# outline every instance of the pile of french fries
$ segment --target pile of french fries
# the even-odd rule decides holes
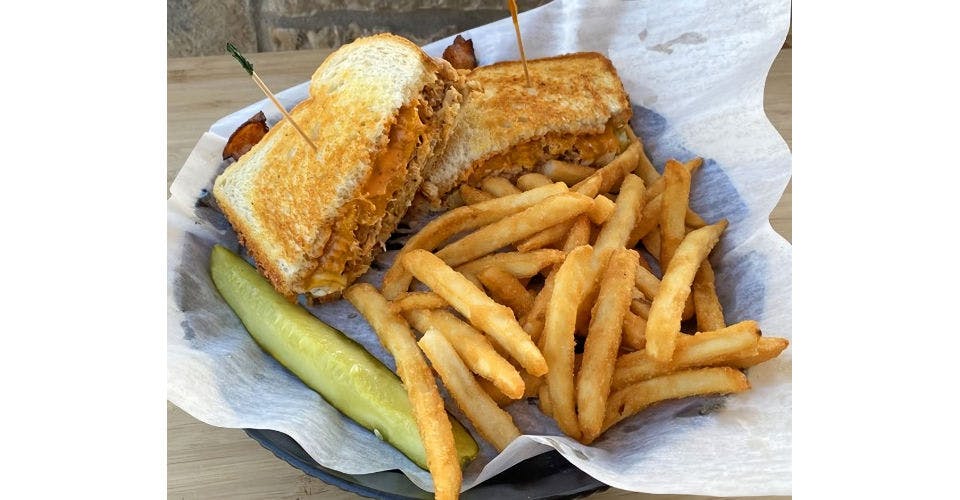
[[[500,177],[485,178],[478,189],[464,184],[459,191],[464,204],[440,216],[409,238],[384,278],[380,291],[368,284],[354,285],[344,295],[361,312],[393,355],[414,409],[438,498],[456,498],[462,480],[451,433],[433,370],[476,430],[499,451],[522,433],[503,406],[522,398],[538,397],[540,410],[555,420],[563,432],[587,445],[621,421],[658,402],[697,395],[738,393],[750,387],[741,370],[778,356],[787,346],[787,339],[763,337],[755,320],[726,325],[708,257],[727,226],[726,219],[709,224],[689,207],[690,179],[703,160],[667,161],[661,176],[646,156],[638,138],[629,131],[614,159],[599,169],[555,160],[514,180]],[[696,334],[682,333],[681,324],[695,321]],[[657,259],[663,277],[656,275],[647,256]],[[411,288],[415,280],[424,286]]]

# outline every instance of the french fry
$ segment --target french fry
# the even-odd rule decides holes
[[[554,244],[563,239],[566,234],[572,229],[573,221],[564,221],[534,234],[527,238],[517,243],[516,247],[519,252],[529,252],[547,247]]]
[[[494,176],[484,178],[481,182],[481,188],[494,197],[501,197],[516,194],[520,194],[522,191],[515,186],[508,180],[502,177]]]
[[[566,253],[573,250],[576,247],[589,244],[591,232],[591,222],[587,215],[580,215],[574,222],[569,231],[564,235],[565,237],[562,247],[562,251]]]
[[[697,229],[705,226],[709,224],[699,215],[692,208],[688,207],[685,216],[685,223],[688,228]]]
[[[642,317],[631,310],[627,310],[624,316],[622,327],[622,337],[621,341],[622,345],[636,351],[643,349],[645,345],[645,338],[646,320]]]
[[[638,165],[635,173],[644,181],[645,185],[650,186],[660,177],[660,175],[655,168],[644,151],[642,143],[638,140],[640,147],[640,153],[638,159]]]
[[[691,232],[683,239],[665,272],[657,296],[653,299],[645,333],[646,341],[646,349],[654,360],[663,363],[671,362],[676,342],[676,338],[680,331],[680,324],[686,301],[690,294],[690,288],[697,270],[702,262],[719,240],[721,234],[728,224],[725,219],[717,223]]]
[[[572,187],[571,190],[592,198],[609,191],[621,183],[625,175],[634,169],[637,161],[639,147],[634,143],[612,161]],[[517,247],[520,251],[525,251],[548,246],[559,240],[561,234],[566,234],[572,226],[573,222],[567,221],[555,227],[548,228],[543,236],[535,235]]]
[[[597,301],[593,308],[592,317],[583,353],[582,363],[576,380],[577,408],[580,428],[582,432],[582,442],[589,444],[600,434],[605,414],[605,403],[610,391],[610,386],[620,345],[625,315],[629,309],[638,261],[635,250],[617,249],[613,253],[601,279]]]
[[[575,185],[571,189],[591,197],[611,191],[615,187],[620,184],[625,175],[635,170],[639,157],[641,148],[638,143],[632,143],[628,148],[606,165],[598,169],[594,174]]]
[[[456,234],[481,227],[508,216],[522,211],[553,195],[568,191],[567,187],[560,182],[528,191],[521,194],[498,198],[474,205],[459,207],[444,214],[432,221],[410,238],[398,254],[393,265],[383,277],[382,291],[386,298],[393,299],[409,288],[413,276],[400,265],[402,255],[417,249],[432,250]]]
[[[517,185],[521,190],[526,191],[539,187],[552,184],[553,182],[550,178],[542,174],[533,172],[535,173],[528,173],[520,176],[517,180]]]
[[[372,285],[361,283],[344,290],[344,296],[366,319],[384,346],[393,356],[396,362],[397,372],[407,391],[421,438],[425,447],[428,467],[434,484],[436,498],[458,498],[462,476],[451,425],[433,375],[425,360],[407,323],[397,314],[390,312],[388,302]]]
[[[620,357],[616,362],[616,368],[613,375],[613,388],[618,389],[637,382],[665,374],[689,368],[726,364],[735,360],[749,357],[757,354],[760,331],[756,321],[745,321],[716,331],[701,332],[694,335],[683,335],[679,337],[673,360],[669,363],[659,363],[652,359],[646,351],[637,351]]]
[[[646,299],[651,300],[657,296],[660,285],[660,280],[649,270],[642,268],[637,272],[635,286],[642,292]]]
[[[516,399],[522,397],[525,389],[521,375],[511,363],[499,354],[483,334],[448,311],[442,310],[410,310],[403,315],[415,329],[423,333],[430,328],[435,328],[450,341],[465,362],[474,373],[490,381],[509,398]]]
[[[622,420],[636,414],[655,403],[662,401],[700,395],[738,393],[749,389],[750,387],[745,375],[738,370],[727,367],[712,367],[676,372],[627,386],[613,392],[607,402],[607,411],[603,429],[605,431]]]
[[[450,342],[433,328],[429,328],[418,343],[442,381],[447,390],[478,432],[500,452],[521,434],[515,425],[511,416],[497,405],[476,381],[470,371],[457,354]]]
[[[553,412],[553,408],[550,399],[550,394],[549,387],[545,381],[540,385],[538,400],[540,410],[547,416],[555,419]]]
[[[660,264],[663,269],[667,268],[677,248],[686,234],[685,216],[689,202],[690,176],[683,165],[670,159],[666,165],[664,173],[665,185],[663,194],[659,225],[660,229]]]
[[[407,310],[416,309],[438,309],[447,307],[449,304],[440,296],[432,292],[404,292],[394,300],[390,302],[389,307],[392,313],[400,314]]]
[[[653,198],[662,194],[665,189],[665,180],[662,176],[653,183],[647,186],[646,199],[648,204]],[[691,177],[703,163],[703,159],[699,157],[696,157],[682,164]],[[667,164],[674,163],[680,163],[675,160],[668,160]]]
[[[498,302],[511,308],[517,318],[523,317],[532,307],[534,299],[533,295],[522,285],[518,279],[508,272],[498,267],[489,267],[480,272],[477,276],[491,296]]]
[[[558,194],[520,212],[509,216],[475,231],[438,251],[436,255],[451,266],[456,266],[470,261],[528,237],[547,227],[573,218],[589,209],[593,202],[592,199],[577,193],[570,192]]]
[[[715,287],[715,275],[708,259],[705,259],[701,264],[695,276],[692,287],[692,291],[696,314],[698,330],[703,331],[719,330],[726,326],[721,305]]]
[[[586,289],[592,250],[591,246],[580,246],[570,252],[558,269],[551,297],[547,306],[545,323],[541,340],[549,370],[546,376],[546,383],[549,388],[553,414],[563,432],[578,440],[581,434],[575,408],[574,365],[574,330],[578,308]]]
[[[646,321],[649,317],[651,302],[640,300],[634,299],[631,304],[631,311],[638,316]]]
[[[600,225],[605,223],[614,212],[616,208],[615,202],[611,200],[604,195],[597,195],[594,199],[594,204],[586,213],[593,224]]]
[[[605,259],[608,259],[612,251],[619,248],[624,248],[641,212],[644,198],[644,184],[640,178],[632,174],[627,174],[624,178],[617,199],[615,211],[603,226],[597,238],[594,248],[594,271],[598,269]]]
[[[486,333],[498,343],[532,375],[543,375],[548,370],[546,361],[529,336],[520,326],[510,309],[495,302],[462,275],[453,270],[438,257],[422,249],[416,249],[404,255],[401,264],[415,277],[445,299],[456,310],[475,326]]]
[[[639,242],[656,228],[660,217],[660,211],[662,207],[662,195],[659,195],[646,202],[639,220],[634,227],[627,242],[626,246],[630,248],[636,247]],[[659,252],[652,255],[658,256]]]
[[[519,279],[532,277],[548,267],[563,261],[565,257],[564,251],[553,249],[542,249],[529,252],[505,252],[492,254],[475,260],[457,267],[457,271],[465,275],[475,275],[490,267],[496,267],[508,272]]]
[[[503,407],[512,403],[517,400],[511,398],[498,389],[492,382],[479,376],[474,377],[474,379],[487,394],[498,406]]]
[[[475,205],[479,203],[491,200],[496,197],[484,191],[477,189],[465,184],[463,184],[459,189],[461,197],[467,205]]]
[[[537,396],[539,392],[539,388],[543,381],[543,377],[541,375],[540,377],[531,375],[524,370],[521,370],[520,373],[523,380],[525,388],[523,396],[524,398],[528,398]]]
[[[562,182],[572,186],[595,173],[597,169],[585,166],[559,160],[549,160],[540,167],[539,171],[552,180]]]
[[[645,249],[651,254],[657,256],[661,254],[662,250],[660,233],[656,231],[651,231],[644,236],[642,240]],[[665,269],[665,268],[661,263],[661,269]]]
[[[720,362],[726,365],[738,368],[748,368],[777,357],[789,345],[789,341],[785,338],[771,337],[761,337],[758,343],[756,355],[743,356],[732,360],[724,360]]]

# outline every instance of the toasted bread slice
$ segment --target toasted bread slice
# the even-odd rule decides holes
[[[341,290],[365,271],[410,204],[424,176],[431,173],[437,156],[432,153],[443,147],[460,106],[463,80],[447,62],[429,57],[418,47],[402,37],[386,34],[362,38],[337,50],[323,61],[310,80],[309,96],[289,113],[318,147],[316,153],[285,119],[274,126],[261,141],[217,178],[213,191],[218,203],[259,268],[279,292],[291,297],[304,293],[323,299],[336,298]]]
[[[628,96],[612,63],[600,53],[576,53],[528,61],[533,88],[527,88],[523,69],[519,61],[504,62],[476,68],[468,76],[468,83],[479,85],[482,91],[464,102],[456,126],[436,169],[421,186],[420,192],[433,206],[438,206],[446,195],[463,183],[474,185],[488,175],[511,175],[535,168],[549,159],[564,158],[587,164],[603,161],[596,152],[615,139],[613,130],[626,124],[632,114]]]

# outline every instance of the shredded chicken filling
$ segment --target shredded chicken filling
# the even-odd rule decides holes
[[[578,136],[571,134],[550,134],[518,145],[503,153],[494,156],[484,161],[475,168],[466,182],[475,185],[486,177],[503,173],[514,174],[526,170],[531,170],[548,160],[557,158],[587,165],[595,164],[605,156],[618,150],[619,142],[613,124],[608,124],[602,133]]]

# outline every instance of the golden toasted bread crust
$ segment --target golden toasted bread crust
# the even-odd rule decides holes
[[[413,43],[401,37],[385,34],[360,39],[337,50],[321,64],[311,78],[308,97],[289,113],[317,146],[316,152],[285,119],[277,123],[260,142],[216,179],[214,193],[219,205],[262,272],[281,293],[290,296],[305,292],[304,282],[311,274],[334,232],[335,223],[347,204],[355,201],[372,168],[372,161],[387,144],[389,131],[396,121],[399,108],[421,97],[425,89],[450,87],[449,74],[457,75],[446,62],[432,59]],[[361,245],[352,245],[358,252]],[[404,211],[407,207],[392,207]]]
[[[521,63],[517,61],[503,62],[477,68],[468,76],[468,81],[482,87],[482,93],[470,95],[463,105],[456,126],[435,172],[421,186],[420,194],[435,205],[448,193],[465,181],[484,162],[519,145],[536,141],[543,142],[548,149],[557,150],[552,144],[554,137],[568,142],[570,137],[602,133],[609,122],[617,126],[627,123],[632,114],[628,96],[616,71],[609,59],[598,53],[584,52],[527,61],[533,88],[527,88]]]

